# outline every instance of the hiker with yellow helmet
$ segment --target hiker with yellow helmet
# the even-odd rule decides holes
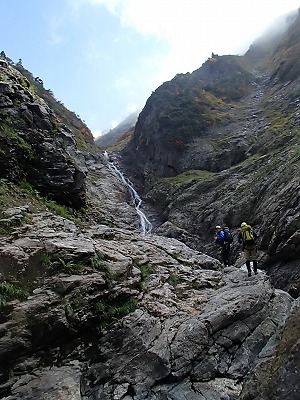
[[[249,278],[251,275],[251,260],[253,264],[253,270],[256,275],[257,273],[257,246],[256,244],[258,236],[253,230],[252,227],[245,222],[241,222],[241,230],[238,235],[238,242],[242,245],[242,249],[244,252],[248,274]]]

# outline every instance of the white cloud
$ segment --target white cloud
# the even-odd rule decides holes
[[[117,65],[111,88],[117,93],[118,99],[123,99],[124,108],[121,112],[116,110],[117,119],[111,122],[111,128],[115,127],[120,121],[120,117],[126,109],[126,104],[144,102],[154,90],[165,81],[171,79],[178,73],[191,72],[199,67],[213,52],[219,54],[243,54],[254,40],[258,38],[277,17],[299,7],[299,0],[254,0],[250,1],[232,0],[68,0],[73,11],[70,15],[74,18],[80,16],[81,7],[89,5],[93,6],[92,13],[104,7],[119,20],[121,27],[128,29],[113,32],[111,44],[122,44],[126,49],[128,37],[134,41],[134,33],[142,36],[146,43],[149,38],[153,49],[153,42],[157,44],[157,49],[148,54],[146,44],[145,51],[140,51],[137,57],[131,58],[131,64]],[[106,50],[95,41],[94,45],[86,43],[86,55],[95,60],[108,62]],[[116,54],[117,63],[122,58]],[[141,100],[142,96],[146,98]]]
[[[163,81],[172,78],[177,72],[191,72],[198,67],[214,52],[220,54],[243,54],[247,49],[253,40],[255,40],[276,17],[299,7],[298,0],[274,0],[270,1],[254,0],[250,1],[232,0],[149,0],[85,0],[95,5],[99,4],[103,5],[112,13],[118,16],[123,26],[129,27],[144,35],[153,35],[169,43],[169,51],[165,53],[165,58],[161,64],[155,81]]]
[[[127,103],[126,110],[126,114],[130,114],[136,112],[140,110],[140,106],[136,105],[138,104],[133,103],[129,103],[128,105]]]
[[[111,121],[111,129],[115,128],[120,122],[119,120],[115,120]]]
[[[93,137],[96,139],[106,133],[103,131],[98,131],[96,130],[92,132]]]
[[[222,34],[217,38],[222,41],[226,41],[226,35],[229,33],[236,42],[242,38],[248,36],[247,32],[257,32],[261,30],[278,16],[294,9],[298,8],[299,4],[297,0],[274,0],[270,1],[254,0],[250,1],[232,0],[131,0],[76,0],[82,3],[85,1],[95,5],[100,4],[106,6],[109,11],[118,16],[123,24],[131,27],[143,34],[152,34],[166,38],[171,42],[182,41],[182,34],[194,42],[195,35],[204,34],[207,36],[207,40],[210,41],[209,34]]]

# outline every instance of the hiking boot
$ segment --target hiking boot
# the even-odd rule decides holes
[[[248,277],[251,277],[251,272],[248,272]]]
[[[258,274],[257,270],[255,270],[254,273],[256,276]]]

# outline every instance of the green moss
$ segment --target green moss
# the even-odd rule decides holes
[[[56,214],[62,217],[70,220],[74,220],[74,216],[71,215],[67,207],[63,205],[59,204],[53,200],[45,199],[45,202],[48,208]]]
[[[29,212],[34,213],[32,212],[37,212],[46,210],[45,206],[41,200],[41,196],[39,199],[32,190],[34,190],[33,188],[29,190],[25,190],[19,186],[5,179],[0,179],[0,213],[2,208],[2,211],[9,207],[13,207],[28,206]]]
[[[32,159],[33,157],[33,151],[30,144],[29,144],[21,137],[13,126],[12,122],[7,118],[7,119],[0,121],[0,134],[15,141],[16,142],[18,147],[22,150],[24,154],[27,158]]]
[[[132,297],[128,298],[125,302],[124,299],[115,300],[103,299],[99,301],[95,304],[95,313],[99,318],[98,329],[102,330],[112,323],[133,312],[137,309],[138,305],[138,300]]]
[[[18,79],[20,84],[25,88],[27,89],[29,88],[29,84],[27,83],[28,81],[22,76],[21,75]]]
[[[153,271],[153,267],[150,263],[146,263],[140,266],[139,267],[139,268],[141,272],[141,281],[145,281],[147,278]]]
[[[181,254],[181,252],[179,251],[177,252],[173,252],[175,253],[170,254],[172,258],[175,258],[173,259],[178,260]]]
[[[106,265],[105,261],[107,260],[107,256],[104,254],[100,252],[98,252],[91,258],[90,263],[91,261],[91,266],[96,269],[101,271],[105,269]]]
[[[72,261],[67,261],[67,262],[60,258],[58,260],[63,271],[70,274],[75,273],[82,271],[85,267],[86,266],[80,263],[76,263]]]
[[[7,302],[16,299],[22,300],[26,299],[29,295],[28,289],[21,287],[15,285],[7,282],[5,282],[0,284],[0,308],[6,305]]]
[[[185,172],[174,177],[171,177],[161,178],[161,181],[169,183],[181,184],[184,183],[191,181],[196,181],[205,180],[209,178],[214,175],[214,173],[206,170],[190,170]]]
[[[175,287],[180,281],[179,277],[175,274],[171,272],[169,275],[168,280],[167,278],[167,283],[168,283],[173,286]]]
[[[104,253],[98,252],[90,259],[91,266],[94,268],[98,271],[104,272],[105,278],[108,285],[110,285],[112,281],[114,278],[113,274],[111,272],[107,263],[108,258]]]
[[[21,190],[27,192],[27,194],[29,194],[36,197],[37,198],[41,199],[41,197],[38,191],[25,179],[24,179],[20,181],[19,181],[18,185]]]

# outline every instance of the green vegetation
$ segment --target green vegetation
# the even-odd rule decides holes
[[[24,88],[28,89],[30,85],[26,79],[22,76],[20,76],[18,80],[19,80],[19,82]]]
[[[141,280],[142,282],[146,280],[149,275],[153,272],[153,267],[150,263],[146,263],[142,265],[139,268],[141,272]]]
[[[59,124],[55,118],[55,116],[52,116],[54,117],[50,119],[50,120],[52,127],[51,131],[49,131],[49,134],[54,137],[57,137],[59,135],[60,131],[60,129]]]
[[[76,214],[71,214],[67,207],[47,198],[42,196],[25,178],[16,184],[5,179],[0,179],[0,210],[9,207],[20,206],[29,204],[29,213],[44,211],[48,209],[57,215],[70,220],[80,225],[85,216],[85,213],[83,209],[76,211]],[[21,223],[26,223],[29,219],[29,215],[25,215]]]
[[[10,283],[5,282],[0,284],[0,308],[6,305],[7,302],[16,299],[22,300],[26,299],[29,295],[29,293],[27,289],[20,287]]]
[[[92,267],[98,270],[103,270],[106,268],[106,264],[105,261],[107,260],[107,256],[104,254],[100,252],[97,252],[91,259],[91,263]]]
[[[187,145],[191,143],[194,139],[205,135],[209,127],[230,122],[233,118],[232,103],[238,101],[250,92],[253,76],[245,67],[242,57],[234,56],[219,56],[215,55],[202,65],[200,69],[190,74],[178,74],[172,80],[161,85],[150,97],[145,108],[140,115],[140,121],[142,125],[148,109],[156,110],[156,126],[155,130],[159,131],[160,145],[167,147],[169,152],[182,153]],[[149,142],[146,138],[147,134],[147,128],[139,136],[139,146],[149,146]]]
[[[108,285],[110,285],[111,282],[114,278],[113,274],[111,272],[107,263],[108,257],[104,254],[100,252],[98,252],[91,258],[90,262],[92,267],[99,271],[104,272],[105,278]]]
[[[191,181],[196,181],[205,180],[209,178],[214,175],[214,173],[209,171],[203,170],[190,170],[173,177],[160,178],[161,181],[169,183],[180,184],[185,183]]]
[[[169,275],[168,280],[167,278],[167,283],[168,283],[173,286],[175,287],[180,281],[180,278],[175,274],[171,272]]]
[[[7,118],[0,121],[0,133],[1,135],[11,139],[16,142],[18,147],[22,150],[26,158],[32,159],[33,157],[33,151],[30,144],[29,144],[21,137],[13,126],[13,125],[12,121],[8,118]]]
[[[70,324],[71,325],[82,322],[77,318],[76,319],[76,314],[81,312],[81,311],[87,304],[85,293],[75,292],[77,293],[73,294],[71,298],[65,298],[64,301],[66,301],[65,306],[64,308],[66,317]]]
[[[19,181],[18,185],[21,190],[26,192],[31,195],[41,199],[41,197],[38,191],[25,179]]]
[[[15,98],[14,97],[13,102],[14,107],[19,107],[21,103],[21,101],[19,99]]]
[[[66,206],[59,204],[56,201],[52,200],[46,199],[44,200],[48,208],[57,215],[70,220],[75,220],[74,216],[70,214],[69,210]]]
[[[64,205],[59,204],[55,201],[41,196],[39,192],[25,179],[23,179],[23,180],[19,182],[19,187],[26,192],[42,202],[48,207],[48,209],[55,213],[57,215],[67,219],[75,221],[76,219],[70,212],[68,208]],[[80,215],[80,211],[79,209],[78,215]]]
[[[85,268],[85,265],[84,265],[80,263],[76,263],[72,261],[67,261],[67,262],[60,258],[58,258],[58,260],[60,263],[60,265],[64,272],[69,273],[69,274],[76,273],[80,271]]]
[[[47,266],[51,266],[52,264],[52,255],[48,253],[44,253],[42,257],[42,261],[43,265]]]
[[[74,310],[71,304],[69,303],[68,302],[65,306],[65,311],[66,317],[69,322],[71,322],[74,315]]]
[[[138,305],[138,300],[132,297],[131,296],[128,300],[124,301],[124,299],[115,300],[111,301],[108,299],[103,299],[99,301],[95,304],[95,312],[98,316],[100,320],[98,327],[101,330],[105,329],[110,324],[133,312],[137,309]]]
[[[174,252],[171,254],[170,254],[173,259],[178,260],[181,254],[181,253],[179,250],[178,252]]]
[[[29,190],[25,190],[21,187],[11,182],[6,179],[0,179],[0,212],[2,208],[4,210],[9,207],[20,206],[29,206],[29,212],[41,211],[46,209],[46,206],[42,204],[39,198],[33,193]],[[35,191],[34,190],[31,186],[31,190]],[[23,181],[25,185],[26,181]],[[23,183],[20,185],[23,186]]]
[[[36,87],[32,85],[30,85],[28,89],[29,91],[32,95],[36,95],[37,93]]]
[[[242,57],[231,55],[220,56],[214,55],[209,59],[207,60],[200,70],[197,71],[197,75],[202,81],[203,88],[217,97],[227,101],[237,101],[249,93],[253,78],[250,72],[245,67],[244,62]]]

